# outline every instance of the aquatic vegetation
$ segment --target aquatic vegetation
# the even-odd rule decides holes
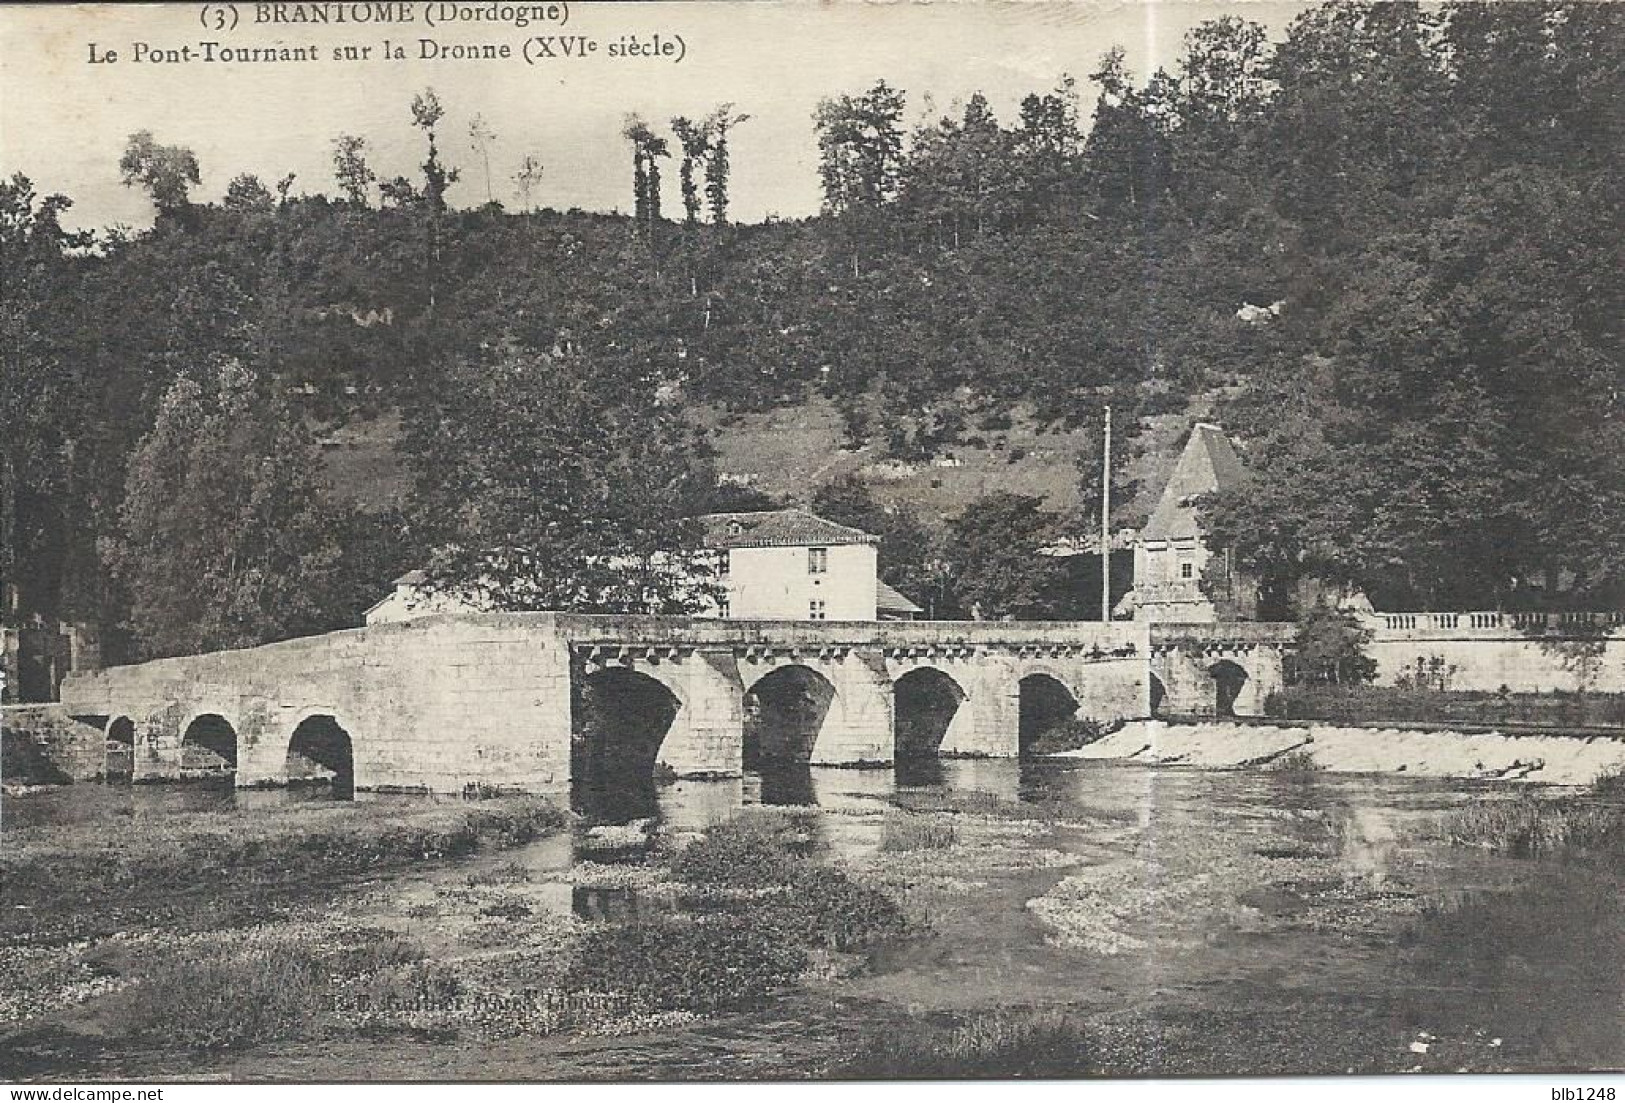
[[[849,1056],[839,1070],[840,1075],[861,1078],[991,1078],[1076,1076],[1090,1071],[1090,1046],[1085,1022],[1079,1012],[1069,1006],[972,1012],[950,1020],[913,1019],[886,1032],[865,1038],[859,1051]]]
[[[1544,798],[1526,794],[1513,799],[1479,802],[1452,813],[1444,823],[1443,835],[1452,845],[1481,847],[1517,857],[1569,856],[1592,856],[1625,865],[1625,806],[1577,797]]]
[[[1598,776],[1592,783],[1590,787],[1591,795],[1602,798],[1625,800],[1625,768],[1616,767]]]
[[[1268,760],[1266,767],[1270,771],[1283,774],[1306,774],[1322,772],[1326,768],[1317,761],[1310,750],[1295,749]]]
[[[388,812],[366,805],[184,814],[153,820],[136,833],[115,822],[26,831],[10,838],[0,869],[10,907],[0,913],[0,931],[13,939],[63,941],[141,927],[188,923],[199,929],[225,925],[240,926],[286,914],[292,900],[310,896],[314,879],[359,875],[421,862],[464,856],[480,849],[516,847],[561,829],[568,816],[548,801],[529,797],[512,797],[476,803],[446,802]]]
[[[953,846],[958,838],[954,824],[936,816],[918,814],[901,810],[892,810],[887,812],[883,822],[880,849],[884,851],[905,851],[944,850]]]
[[[672,872],[676,879],[690,884],[727,885],[738,887],[766,887],[789,884],[811,843],[811,833],[804,816],[781,813],[758,812],[738,817],[713,827],[678,853],[672,864]]]
[[[212,947],[194,954],[171,956],[155,963],[148,974],[129,991],[117,1021],[126,1033],[189,1048],[233,1048],[298,1036],[329,1010],[332,972],[309,946],[289,944],[241,949]]]
[[[745,915],[719,915],[700,918],[664,917],[609,927],[586,935],[565,980],[569,991],[627,1000],[635,1009],[709,1012],[758,1006],[774,992],[790,984],[806,965],[805,950]]]

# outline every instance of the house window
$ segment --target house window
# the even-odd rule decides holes
[[[828,549],[819,547],[808,548],[808,574],[822,574],[827,572]]]
[[[723,552],[718,559],[717,564],[717,575],[724,578],[730,576],[731,564],[731,552]]]
[[[725,619],[730,618],[730,602],[725,596],[718,601],[718,614],[720,618]]]
[[[1194,566],[1192,562],[1186,561],[1179,564],[1180,579],[1187,580],[1194,578]]]
[[[825,601],[820,599],[814,599],[810,601],[809,615],[809,619],[817,621],[821,621],[826,619],[825,606]]]

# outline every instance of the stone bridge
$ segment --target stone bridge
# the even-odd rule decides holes
[[[735,776],[768,763],[878,765],[922,755],[1016,756],[1037,733],[1074,717],[1109,724],[1154,713],[1257,712],[1280,679],[1279,625],[1158,626],[1080,622],[771,622],[536,613],[430,617],[237,650],[168,659],[71,676],[62,688],[63,707],[107,747],[106,773],[146,779],[231,775],[239,786],[323,778],[360,788],[456,791],[470,784],[541,790],[592,777]]]

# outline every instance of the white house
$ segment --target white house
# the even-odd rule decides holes
[[[701,517],[705,545],[716,556],[714,563],[725,597],[714,615],[735,619],[874,621],[879,615],[881,593],[877,559],[878,538],[855,528],[839,525],[806,511],[795,509],[712,514]],[[889,591],[887,612],[896,615],[907,613]],[[902,599],[915,615],[919,608]]]
[[[695,615],[747,619],[872,621],[879,619],[914,619],[924,610],[879,580],[877,569],[877,537],[794,508],[759,512],[710,514],[701,517],[705,555],[723,592],[722,603]],[[441,614],[484,611],[476,602],[424,590],[422,571],[411,571],[396,580],[392,592],[366,611],[365,624],[372,625]]]

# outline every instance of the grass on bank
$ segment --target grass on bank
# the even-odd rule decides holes
[[[914,1019],[885,1034],[867,1038],[838,1071],[841,1076],[868,1079],[911,1078],[944,1079],[977,1079],[1078,1076],[1090,1070],[1090,1048],[1082,1015],[1069,1007],[1028,1009],[1001,1009],[969,1013],[950,1021]]]
[[[0,914],[0,935],[19,941],[66,941],[155,926],[178,925],[201,929],[263,920],[282,894],[308,892],[313,883],[526,843],[563,829],[569,817],[555,805],[539,798],[510,797],[475,803],[451,801],[386,810],[374,804],[196,813],[122,822],[101,822],[23,831],[8,839],[0,870],[7,906]]]
[[[884,815],[879,849],[884,852],[902,852],[946,850],[952,848],[958,839],[955,826],[932,815],[924,815],[900,809],[892,809]]]
[[[510,1033],[546,1032],[647,1015],[709,1013],[758,1007],[837,957],[858,967],[867,948],[906,932],[903,910],[890,896],[816,860],[808,821],[793,814],[747,814],[714,828],[671,858],[663,876],[676,884],[676,909],[656,903],[625,923],[579,923],[560,941],[546,936],[547,916],[515,913],[502,921],[517,957],[435,958],[400,933],[316,919],[193,935],[163,934],[155,946],[101,943],[124,982],[109,996],[107,1021],[120,1033],[147,1046],[202,1051],[239,1049],[279,1041],[407,1031],[438,1039],[485,1028],[481,1001],[502,1001],[502,1028]],[[201,838],[228,849],[209,858],[213,877],[232,854],[258,875],[308,875],[309,856],[296,839],[319,838],[316,851],[336,854],[347,840],[378,859],[403,860],[520,838],[560,820],[557,811],[539,802],[514,801],[392,815],[368,828],[346,816],[318,816],[319,826],[291,841],[274,832],[240,838],[198,829],[215,818],[191,816],[191,829],[161,828],[166,842],[192,854]],[[102,885],[113,884],[150,857],[158,839],[129,846],[129,866],[103,855]],[[27,871],[59,850],[42,846],[25,858]],[[192,914],[191,930],[202,930],[204,915]]]
[[[787,987],[807,968],[814,952],[858,953],[907,931],[903,908],[889,895],[815,859],[810,820],[789,812],[755,812],[714,827],[673,857],[670,874],[682,885],[678,898],[682,910],[592,932],[585,940],[570,971],[568,985],[580,991],[626,998],[648,1009],[706,1012],[759,1006],[775,992]]]
[[[1475,803],[1452,814],[1445,820],[1444,835],[1452,845],[1484,848],[1515,857],[1580,857],[1604,861],[1625,868],[1625,772],[1616,771],[1600,776],[1586,791],[1572,796],[1543,797],[1527,792],[1513,799]]]

